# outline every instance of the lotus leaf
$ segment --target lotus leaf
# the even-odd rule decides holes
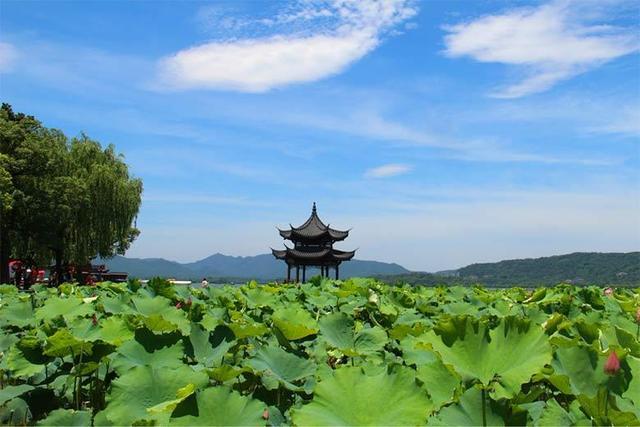
[[[169,416],[168,412],[150,412],[146,410],[159,404],[176,399],[179,391],[190,384],[196,388],[203,387],[208,381],[206,374],[194,371],[186,366],[172,369],[144,366],[133,367],[113,382],[112,389],[107,399],[108,404],[104,412],[107,419],[116,424],[122,425],[131,424],[138,420],[154,420],[162,424],[167,424]]]
[[[267,389],[274,389],[278,388],[279,384],[283,384],[286,388],[293,390],[297,390],[301,389],[293,383],[315,374],[315,367],[312,362],[287,352],[276,346],[261,347],[255,356],[251,359],[247,361],[247,366],[260,373]]]
[[[415,383],[415,376],[408,367],[392,374],[383,373],[371,376],[367,375],[358,367],[346,367],[336,370],[333,376],[324,379],[317,384],[312,402],[292,411],[292,422],[297,425],[329,425],[333,426],[356,425],[423,425],[432,407],[432,403],[427,396]]]
[[[489,401],[488,394],[485,398],[485,412],[486,424],[483,423],[483,404],[482,393],[480,389],[475,387],[470,387],[460,398],[459,403],[442,408],[437,415],[431,417],[427,424],[431,426],[476,426],[482,425],[497,426],[504,426],[505,424],[501,416],[494,411]]]
[[[223,339],[215,348],[210,341],[211,335],[208,331],[204,330],[199,325],[195,324],[191,326],[190,341],[194,351],[195,358],[203,365],[209,367],[218,366],[221,362],[223,357],[233,344],[232,342]]]
[[[53,411],[44,419],[37,423],[38,425],[47,426],[77,426],[79,427],[92,425],[91,424],[92,415],[90,411],[77,411],[69,409],[58,409]]]
[[[511,398],[520,390],[521,385],[529,381],[532,375],[536,374],[551,360],[552,350],[543,329],[536,325],[518,322],[515,318],[506,318],[494,329],[489,331],[484,323],[476,323],[468,319],[452,328],[447,325],[440,338],[431,332],[425,335],[426,339],[440,355],[444,363],[451,366],[466,379],[477,378],[485,387],[494,382],[495,391],[493,396]],[[449,341],[453,340],[453,344],[447,345],[442,339]]]
[[[196,408],[178,407],[170,421],[170,425],[197,426],[255,426],[264,425],[265,421],[262,417],[266,405],[259,401],[243,396],[227,387],[221,386],[204,389],[196,394],[195,404]]]
[[[182,360],[184,356],[184,352],[182,343],[178,343],[172,346],[164,347],[152,352],[148,352],[143,345],[133,339],[121,345],[117,350],[118,357],[113,358],[112,367],[121,374],[137,366],[151,366],[158,369],[163,368],[177,368],[183,366]]]
[[[307,337],[307,336],[316,334],[318,331],[317,323],[305,309],[299,305],[295,304],[290,307],[277,310],[273,313],[272,317],[274,324],[288,340],[295,340]]]
[[[34,387],[30,385],[26,384],[20,384],[22,385],[10,386],[6,386],[0,390],[0,405],[2,405],[6,402],[10,400],[20,396],[25,393],[34,389]]]

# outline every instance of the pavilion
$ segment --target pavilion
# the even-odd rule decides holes
[[[291,282],[291,272],[294,267],[296,274],[295,281],[300,282],[300,270],[302,270],[302,281],[306,282],[306,267],[319,267],[322,277],[329,277],[329,268],[335,268],[335,280],[339,279],[339,267],[342,262],[351,260],[355,256],[355,251],[343,251],[332,248],[334,243],[345,240],[349,234],[349,230],[345,231],[336,230],[324,224],[317,214],[316,205],[314,201],[311,215],[304,224],[298,227],[291,226],[288,230],[279,230],[279,234],[286,240],[290,240],[294,245],[293,249],[286,246],[284,250],[278,250],[272,249],[272,253],[277,259],[284,260],[287,265],[287,281]]]

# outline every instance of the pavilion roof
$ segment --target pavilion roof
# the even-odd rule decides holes
[[[284,250],[278,250],[272,249],[272,254],[278,259],[285,260],[290,259],[298,261],[304,261],[309,262],[311,261],[326,262],[347,261],[353,258],[355,251],[345,251],[329,248],[319,248],[303,250],[287,248]]]
[[[284,238],[292,241],[299,240],[327,240],[340,241],[345,239],[349,234],[349,230],[344,231],[331,228],[329,225],[325,225],[318,216],[315,201],[313,204],[311,215],[302,225],[295,227],[291,225],[289,230],[279,230],[279,234]]]

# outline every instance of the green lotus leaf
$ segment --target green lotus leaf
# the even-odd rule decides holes
[[[78,317],[86,316],[94,312],[93,305],[84,303],[82,299],[74,296],[71,296],[67,298],[61,298],[57,296],[54,296],[47,299],[43,306],[37,309],[35,313],[36,319],[40,321],[45,320],[51,320],[57,317],[62,316],[65,320],[69,320]]]
[[[459,403],[442,408],[439,413],[431,417],[428,421],[428,425],[439,426],[480,426],[485,425],[483,422],[483,403],[481,390],[475,387],[470,387],[460,398]],[[485,411],[486,425],[493,426],[504,426],[505,424],[501,416],[494,411],[489,401],[488,393],[485,398]]]
[[[623,395],[623,397],[627,398],[634,402],[634,404],[640,407],[640,359],[631,356],[627,356],[626,360],[630,368],[632,376],[627,391]]]
[[[152,352],[148,352],[143,345],[134,340],[123,343],[117,350],[118,357],[114,357],[111,363],[113,367],[118,373],[122,374],[135,367],[142,366],[151,366],[158,369],[165,368],[177,368],[183,366],[184,349],[181,342],[176,343],[175,345],[161,348]]]
[[[254,357],[246,362],[246,365],[250,367],[255,371],[260,373],[267,389],[274,389],[278,388],[279,384],[283,384],[285,388],[292,390],[301,390],[294,383],[313,375],[315,372],[315,365],[310,361],[297,356],[273,345],[267,347],[263,347],[259,349]]]
[[[69,355],[77,356],[83,353],[88,355],[92,355],[92,347],[91,343],[76,339],[67,329],[61,329],[47,339],[43,354],[56,357],[63,357]]]
[[[31,302],[27,300],[25,301],[12,301],[10,304],[4,305],[0,308],[0,327],[11,326],[22,328],[34,325],[34,316]]]
[[[316,334],[318,331],[317,323],[303,307],[297,304],[295,304],[290,307],[276,310],[273,314],[272,317],[274,324],[288,340],[295,340],[307,337],[307,336]]]
[[[191,326],[190,342],[191,342],[196,360],[207,367],[219,366],[225,354],[231,347],[234,343],[223,339],[214,347],[211,341],[211,335],[209,331],[203,329],[200,325],[195,324]]]
[[[354,322],[352,318],[341,312],[336,312],[323,317],[319,323],[322,336],[331,346],[338,349],[348,356],[356,356],[372,354],[381,350],[387,343],[388,339],[385,331],[379,327],[369,328],[365,328],[356,334],[354,330]]]
[[[439,358],[434,356],[432,361],[427,363],[422,364],[417,367],[417,378],[422,381],[435,407],[438,408],[444,404],[453,400],[457,391],[460,387],[460,379],[448,368],[444,364]]]
[[[154,420],[161,424],[168,424],[169,412],[150,412],[146,410],[159,404],[176,399],[179,391],[190,384],[197,388],[202,387],[208,383],[208,377],[203,372],[196,372],[186,366],[172,369],[143,366],[137,366],[126,372],[112,383],[112,388],[107,398],[107,406],[104,411],[107,419],[116,424],[123,425],[129,425],[138,420]]]
[[[30,410],[28,403],[24,400],[20,398],[15,398],[0,406],[0,425],[9,425],[24,426],[29,425],[33,416]]]
[[[457,319],[453,323],[443,325],[441,338],[431,332],[423,336],[440,355],[444,363],[451,366],[466,379],[478,379],[485,387],[492,383],[495,388],[494,396],[511,398],[519,391],[522,384],[528,382],[531,376],[539,372],[551,360],[552,350],[544,331],[540,326],[519,322],[514,318],[505,318],[494,330],[488,331],[484,323],[476,323],[469,319]],[[454,342],[448,346],[442,339]]]
[[[170,425],[195,426],[254,426],[265,425],[265,420],[261,417],[266,405],[260,401],[243,396],[227,387],[221,386],[206,389],[197,393],[194,408],[190,408],[186,405],[180,405],[176,410],[170,420]]]
[[[237,318],[228,324],[228,326],[232,331],[237,339],[241,339],[249,337],[255,337],[260,336],[266,334],[269,330],[263,323],[259,323],[243,317],[244,318]]]
[[[70,409],[58,409],[53,411],[44,419],[38,422],[37,425],[48,426],[77,426],[79,427],[91,425],[91,420],[92,416],[91,411],[87,411],[83,410],[77,411]]]
[[[534,423],[537,426],[564,426],[587,425],[591,426],[591,421],[583,415],[579,419],[570,411],[566,411],[563,407],[558,404],[556,400],[552,398],[544,402],[544,407],[540,414],[539,418],[536,419]],[[583,424],[586,420],[589,424]]]
[[[334,426],[357,425],[423,425],[433,405],[426,394],[415,383],[415,376],[409,368],[400,369],[392,374],[381,373],[373,376],[366,375],[359,367],[346,367],[336,370],[332,376],[325,378],[316,385],[312,402],[297,409],[292,409],[291,418],[295,425],[329,425]]]
[[[20,384],[22,385],[10,386],[6,386],[0,390],[0,405],[2,405],[6,402],[10,400],[20,396],[25,393],[34,389],[34,387],[30,385],[26,384]]]
[[[16,377],[30,377],[39,374],[44,371],[46,363],[50,360],[37,349],[21,348],[18,342],[11,347],[6,355],[6,365]]]
[[[147,408],[147,412],[151,414],[160,414],[165,413],[170,414],[177,406],[180,403],[190,396],[194,393],[196,388],[193,383],[189,383],[184,387],[179,389],[176,394],[176,398],[174,399],[163,402],[149,408]]]
[[[120,317],[113,316],[106,318],[99,318],[96,325],[92,318],[78,318],[69,322],[69,327],[73,336],[78,339],[91,342],[100,341],[117,346],[126,341],[133,339],[135,333],[130,330],[126,321]]]
[[[15,343],[19,341],[19,339],[16,335],[12,334],[8,334],[1,332],[0,333],[0,353],[4,353],[6,351]]]
[[[190,329],[190,322],[185,316],[184,312],[172,305],[170,300],[161,296],[157,296],[152,298],[146,297],[134,297],[132,301],[137,310],[143,317],[143,321],[148,329],[158,334],[178,330],[184,335],[189,335]]]
[[[549,377],[549,380],[559,389],[564,393],[578,395],[583,394],[590,397],[596,396],[601,385],[605,384],[608,378],[603,369],[604,363],[604,358],[599,357],[598,353],[590,347],[582,346],[573,346],[569,347],[561,347],[556,350],[552,366],[554,370],[554,374]]]

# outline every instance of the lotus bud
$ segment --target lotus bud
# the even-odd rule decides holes
[[[268,408],[265,408],[263,412],[262,417],[264,420],[268,420],[269,418],[269,414],[270,416]]]
[[[612,296],[614,292],[613,289],[614,288],[609,287],[604,290],[604,295],[610,297],[608,296]]]
[[[185,304],[187,307],[191,307],[192,303],[192,299],[189,297]]]
[[[604,372],[608,375],[612,375],[610,376],[616,375],[620,368],[620,362],[617,355],[615,351],[612,351],[609,356],[604,366]]]
[[[182,307],[182,304],[179,300],[175,305],[176,308],[179,309]]]
[[[640,324],[640,307],[638,307],[636,311],[635,316],[636,323]]]
[[[94,313],[92,317],[92,322],[93,326],[97,326],[98,322],[96,314]]]

